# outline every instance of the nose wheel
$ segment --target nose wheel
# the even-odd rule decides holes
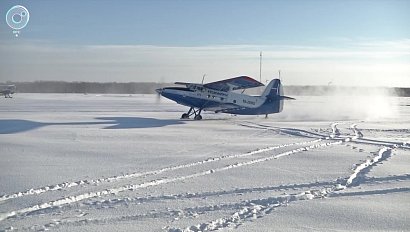
[[[188,112],[181,115],[181,119],[188,119],[190,116],[195,115],[194,118],[194,120],[201,120],[202,118],[201,113],[202,109],[195,110],[195,108],[193,107],[191,107]]]

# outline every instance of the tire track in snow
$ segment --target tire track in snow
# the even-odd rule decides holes
[[[310,198],[315,194],[310,193],[310,195],[308,192],[304,192],[299,194],[295,194],[282,197],[279,198],[282,199],[290,199],[290,200],[286,202],[292,201],[293,197],[297,195],[298,195],[297,199],[299,200],[299,198]],[[198,174],[199,173],[188,176],[186,176],[181,179],[181,177],[175,178],[171,180],[169,180],[163,183],[168,183],[173,182],[179,180],[187,179],[195,177],[193,176]],[[336,138],[333,140],[338,140],[337,144],[338,143],[342,143],[343,141],[348,142],[355,138],[349,137],[351,138],[341,140],[341,138]],[[203,173],[205,175],[213,173],[218,171],[222,171],[219,169],[215,169],[217,170],[209,170]],[[339,186],[338,187],[340,191],[343,188]],[[315,193],[315,190],[311,190],[311,192]],[[316,190],[316,194],[317,196],[317,191],[321,192],[318,190]],[[159,181],[158,180],[155,180],[151,182]],[[362,173],[362,171],[359,171],[359,173]],[[357,179],[355,176],[353,179]],[[314,141],[310,141],[312,142],[316,141],[315,139]],[[243,165],[239,165],[237,166],[241,166]],[[339,190],[335,190],[333,191],[337,191]],[[280,153],[278,156],[281,155]],[[230,164],[228,167],[231,166]],[[163,180],[159,180],[160,181],[162,181]],[[334,187],[335,189],[337,188],[335,187]],[[253,204],[252,201],[251,204]],[[253,211],[255,210],[253,209],[252,209]],[[96,220],[99,221],[101,220]]]
[[[257,129],[272,130],[281,132],[288,135],[291,135],[299,137],[310,138],[317,138],[326,139],[332,136],[329,135],[321,134],[309,131],[296,128],[285,128],[270,126],[256,123],[247,121],[242,122],[244,123],[237,123],[236,125],[242,126],[245,127]],[[334,123],[331,125],[336,124],[337,126],[337,123]]]
[[[337,181],[325,181],[323,182],[316,182],[301,184],[295,184],[274,186],[270,186],[249,188],[238,188],[231,190],[213,191],[209,192],[193,193],[183,193],[177,194],[156,196],[136,197],[132,198],[128,197],[108,199],[104,199],[84,202],[86,203],[83,204],[89,207],[104,206],[110,207],[114,205],[118,205],[139,204],[149,202],[168,200],[198,199],[201,199],[211,197],[219,197],[225,195],[231,195],[235,194],[240,195],[249,193],[260,192],[265,192],[270,191],[300,189],[307,188],[311,188],[319,186],[330,186],[334,185],[338,183]]]
[[[228,227],[236,227],[248,220],[253,220],[268,214],[272,212],[275,208],[288,204],[294,201],[315,199],[319,198],[344,196],[343,193],[333,193],[340,191],[340,186],[345,186],[350,187],[353,180],[357,180],[358,174],[364,173],[365,169],[374,167],[378,163],[382,162],[390,157],[392,153],[390,148],[384,148],[378,151],[378,155],[368,159],[362,163],[356,165],[351,175],[343,180],[339,180],[323,183],[324,185],[331,186],[315,190],[306,191],[296,194],[292,194],[276,197],[271,197],[263,199],[257,199],[244,201],[237,203],[227,203],[194,207],[174,210],[169,209],[165,212],[150,212],[146,214],[128,215],[105,218],[91,218],[76,220],[65,219],[51,222],[42,226],[36,225],[35,230],[52,228],[62,226],[82,226],[86,224],[106,224],[117,223],[127,221],[131,221],[142,220],[147,218],[152,219],[160,217],[170,217],[179,219],[189,217],[195,217],[210,212],[221,210],[238,210],[227,218],[220,218],[207,223],[203,223],[182,229],[166,227],[162,228],[171,232],[209,231],[222,229]],[[387,190],[391,192],[395,192],[410,191],[410,187]],[[197,197],[203,197],[196,194],[190,194],[185,196],[186,198]],[[175,199],[179,196],[170,196],[169,199]],[[338,182],[342,182],[339,187]]]
[[[359,164],[353,169],[353,173],[342,183],[337,184],[331,187],[306,191],[299,193],[276,197],[272,197],[261,199],[245,201],[243,207],[229,217],[217,219],[209,222],[187,227],[183,229],[179,228],[172,228],[167,231],[172,232],[193,232],[212,231],[230,227],[238,226],[247,220],[260,218],[269,213],[276,208],[290,203],[296,201],[318,199],[330,196],[336,192],[340,191],[352,186],[356,186],[361,184],[359,176],[363,174],[366,170],[387,159],[393,154],[391,148],[387,147],[384,147],[379,150],[378,154],[371,158],[366,159],[365,161]]]
[[[357,124],[353,123],[350,127],[354,133],[356,135],[352,138],[351,142],[366,144],[375,145],[386,146],[394,148],[399,148],[407,150],[410,149],[409,143],[405,142],[386,141],[368,138],[364,138],[364,136],[360,129],[357,128]]]
[[[229,218],[235,219],[232,221],[238,221],[238,223],[233,223],[220,218],[210,223],[203,223],[199,225],[192,226],[182,230],[180,229],[171,229],[168,231],[199,231],[224,228],[230,225],[240,225],[244,220],[257,218],[269,213],[275,208],[294,201],[315,199],[330,196],[336,192],[352,186],[360,184],[360,178],[365,175],[365,170],[373,167],[377,163],[390,157],[392,151],[386,152],[392,148],[383,148],[387,151],[380,150],[378,154],[382,156],[376,156],[371,159],[367,159],[364,163],[357,165],[352,175],[342,184],[337,184],[332,187],[328,187],[316,190],[305,191],[298,194],[294,194],[277,197],[262,199],[245,201],[240,204],[236,203],[232,206],[226,206],[235,209],[239,210]],[[334,133],[337,129],[336,125],[331,124],[333,134],[337,134],[332,138],[327,139],[349,142],[354,142],[358,139],[357,136],[353,137],[345,136],[340,136],[340,134]],[[81,220],[81,224],[90,222],[103,223],[106,219],[85,219]],[[137,220],[140,216],[127,216],[121,217],[120,221]],[[210,210],[201,211],[200,206],[198,209],[200,214],[206,211],[211,211],[219,209],[219,205],[204,207]],[[183,210],[180,217],[184,217],[197,213],[191,209],[185,214]],[[111,222],[115,222],[117,218],[107,218]],[[211,170],[211,173],[218,171],[219,170]],[[340,180],[332,182],[340,182]],[[265,206],[267,201],[269,204]],[[68,225],[72,225],[69,221]],[[258,128],[261,129],[268,129],[266,128]],[[222,227],[217,227],[222,224]],[[163,228],[168,229],[169,227]],[[381,143],[377,145],[382,145]]]
[[[277,145],[251,151],[246,153],[233,155],[228,155],[210,158],[196,162],[167,167],[160,169],[151,171],[143,172],[138,172],[104,178],[95,179],[87,180],[83,180],[72,182],[66,182],[54,185],[51,185],[34,189],[30,189],[22,192],[19,192],[8,195],[4,195],[0,197],[0,202],[8,200],[25,196],[42,194],[47,192],[61,190],[73,187],[81,186],[86,185],[95,185],[106,182],[111,182],[135,178],[161,174],[168,171],[172,171],[191,167],[213,162],[220,161],[220,160],[237,158],[255,155],[261,153],[274,150],[291,146],[304,145],[312,143],[318,143],[323,139],[316,139],[316,140],[301,142]]]
[[[53,201],[36,205],[18,210],[0,214],[0,222],[11,217],[23,215],[29,213],[35,212],[35,211],[57,207],[74,203],[87,199],[109,195],[117,194],[126,191],[130,191],[170,183],[191,179],[208,175],[215,173],[229,170],[235,168],[242,167],[259,163],[268,161],[282,157],[316,148],[325,147],[342,143],[342,141],[335,142],[331,142],[316,144],[295,149],[275,155],[243,162],[240,162],[216,169],[212,169],[188,175],[178,177],[162,179],[158,179],[138,184],[131,184],[116,188],[107,189],[102,191],[92,192],[63,198]],[[260,149],[256,151],[238,155],[235,157],[241,157],[247,155],[274,150],[273,148]]]
[[[273,130],[282,132],[286,134],[300,137],[311,138],[316,138],[338,140],[345,140],[346,142],[350,142],[366,144],[385,146],[389,146],[395,148],[410,149],[410,142],[400,142],[377,140],[368,138],[364,138],[364,136],[360,129],[358,129],[356,123],[350,125],[350,129],[354,132],[354,136],[350,135],[342,135],[339,128],[337,126],[341,124],[336,122],[330,124],[332,132],[328,135],[312,132],[305,130],[294,128],[284,128],[276,127],[245,121],[246,124],[242,123],[238,123],[237,125],[256,129]]]

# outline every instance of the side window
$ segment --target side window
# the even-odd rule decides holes
[[[233,100],[233,103],[236,103],[236,100]]]

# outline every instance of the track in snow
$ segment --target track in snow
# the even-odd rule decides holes
[[[129,191],[176,182],[204,176],[237,168],[251,165],[276,159],[309,150],[326,147],[343,143],[340,141],[333,141],[335,142],[330,142],[315,144],[308,146],[302,147],[278,154],[265,157],[244,162],[240,162],[222,167],[192,174],[173,178],[161,179],[145,182],[141,184],[121,186],[120,188],[107,189],[103,191],[95,192],[91,192],[75,196],[72,196],[53,201],[14,211],[0,215],[0,221],[8,218],[17,216],[22,217],[27,214],[31,214],[36,211],[43,210],[66,205],[75,203],[87,199],[121,193],[119,192]],[[83,223],[98,223],[114,221],[120,221],[129,220],[133,218],[138,218],[140,219],[144,217],[143,215],[135,215],[131,216],[124,216],[114,219],[104,219],[80,220],[80,222],[66,220],[65,222],[53,222],[46,225],[41,228],[42,229],[49,227],[53,227],[61,225],[77,225]],[[210,207],[213,209],[216,207]]]
[[[253,151],[241,154],[218,156],[220,157],[213,157],[203,160],[191,163],[167,167],[161,169],[145,172],[138,172],[104,178],[94,179],[87,180],[87,179],[71,182],[66,182],[54,185],[51,185],[34,189],[30,189],[22,192],[15,193],[8,195],[4,195],[0,197],[0,202],[15,198],[31,195],[37,195],[48,192],[53,191],[61,190],[69,188],[76,187],[84,185],[91,185],[98,184],[106,182],[113,182],[121,180],[147,176],[160,174],[169,171],[173,171],[181,169],[219,161],[223,160],[250,156],[278,149],[292,146],[312,144],[317,143],[321,141],[321,139],[316,139],[316,140],[301,142],[285,144],[258,149]]]
[[[66,205],[81,201],[87,199],[120,193],[121,192],[135,190],[170,183],[203,176],[231,169],[267,161],[307,150],[336,144],[341,142],[335,142],[333,143],[324,143],[302,147],[275,155],[249,161],[245,162],[240,162],[220,168],[207,170],[205,171],[179,177],[162,179],[157,179],[139,184],[132,184],[126,185],[116,188],[107,189],[102,191],[92,192],[63,198],[56,200],[9,212],[0,214],[0,222],[8,218],[34,212],[40,210]],[[207,159],[202,161],[160,169],[155,171],[147,172],[152,175],[161,173],[167,171],[176,170],[184,168],[191,167],[210,162],[214,162],[219,160],[231,158],[236,158],[248,156],[270,151],[280,148],[297,145],[321,142],[321,140],[314,140],[305,142],[280,145],[257,150],[250,152],[237,155],[219,156],[221,157]],[[82,181],[85,183],[92,182],[90,181]],[[136,177],[136,174],[132,174],[132,177]],[[126,177],[131,178],[131,174]],[[27,195],[34,191],[29,191]],[[39,190],[39,194],[44,193]],[[78,185],[73,185],[70,187],[77,186]],[[54,190],[48,190],[53,192]]]
[[[239,204],[244,206],[229,217],[219,218],[212,221],[190,226],[185,228],[170,228],[168,232],[188,232],[209,231],[213,231],[229,227],[236,227],[241,225],[245,221],[254,220],[270,213],[276,208],[297,201],[304,200],[321,199],[327,197],[336,197],[338,192],[352,186],[357,186],[361,184],[359,176],[362,175],[365,170],[373,167],[377,164],[390,158],[392,154],[392,148],[383,147],[375,156],[365,160],[364,162],[356,165],[351,175],[346,178],[343,183],[338,183],[333,186],[319,189],[313,189],[296,194],[292,194],[283,196],[266,198],[246,201]],[[391,191],[401,192],[410,191],[410,188],[399,188]]]
[[[47,192],[71,188],[79,186],[96,185],[107,182],[113,182],[121,180],[125,180],[179,170],[228,159],[241,158],[292,146],[303,146],[282,153],[244,162],[239,162],[222,167],[171,178],[157,179],[138,184],[130,184],[103,190],[65,197],[60,199],[0,214],[0,221],[6,220],[11,217],[24,217],[37,211],[68,205],[88,199],[97,198],[122,192],[136,190],[206,176],[236,168],[248,166],[316,148],[351,142],[362,143],[377,145],[385,145],[390,146],[381,149],[377,155],[358,165],[342,184],[339,180],[326,182],[332,186],[319,189],[312,189],[296,194],[259,199],[249,200],[231,205],[216,205],[203,208],[199,207],[187,209],[181,212],[170,211],[161,216],[180,217],[185,217],[216,210],[220,207],[225,207],[237,210],[232,216],[217,219],[182,229],[176,228],[166,228],[170,231],[196,231],[215,230],[227,227],[238,226],[243,222],[263,216],[269,213],[275,208],[295,201],[337,196],[337,192],[350,187],[360,185],[364,175],[365,170],[390,157],[392,153],[392,147],[406,148],[405,144],[393,142],[365,139],[355,124],[352,128],[356,136],[341,135],[336,123],[331,124],[332,131],[331,135],[317,133],[295,128],[279,128],[247,122],[240,125],[257,129],[270,130],[277,130],[284,134],[307,138],[316,138],[314,140],[297,143],[291,143],[268,147],[241,154],[222,156],[210,158],[195,162],[139,173],[132,173],[104,178],[62,183],[2,196],[0,202],[30,195],[39,195]],[[144,217],[153,218],[161,215],[153,213],[148,215],[132,215],[110,218],[57,221],[41,226],[42,229],[65,225],[80,225],[86,223],[106,223],[131,220]],[[171,199],[199,197],[200,194],[188,195],[183,194],[178,196],[170,196]],[[318,143],[325,139],[330,142]],[[37,230],[38,227],[32,228],[27,230]],[[401,189],[397,191],[407,191],[407,189]],[[302,145],[314,144],[309,146]],[[357,136],[360,132],[361,136]],[[211,192],[208,194],[216,194]]]

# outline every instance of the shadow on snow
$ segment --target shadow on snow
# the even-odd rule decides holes
[[[95,119],[100,121],[88,122],[55,122],[57,123],[38,122],[29,120],[7,119],[0,120],[0,134],[12,134],[24,132],[32,130],[46,126],[67,126],[71,125],[76,126],[87,125],[106,125],[105,129],[130,129],[145,128],[162,127],[172,125],[184,124],[184,122],[179,120],[156,119],[152,118],[130,117],[99,117]]]

